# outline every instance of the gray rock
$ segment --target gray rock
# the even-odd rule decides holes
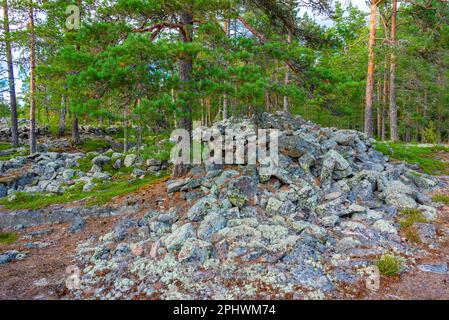
[[[86,224],[86,222],[84,218],[78,215],[76,215],[73,220],[71,225],[69,229],[71,233],[77,233],[83,230]]]
[[[185,178],[187,179],[177,180],[171,180],[167,182],[167,193],[172,193],[181,190],[181,188],[189,183],[191,179],[189,178]]]
[[[190,238],[186,240],[178,254],[178,260],[181,262],[188,262],[192,263],[193,262],[197,263],[204,264],[209,257],[212,245],[208,242],[202,240]]]
[[[10,251],[7,251],[1,254],[0,255],[0,265],[3,264],[5,264],[11,262],[16,258],[19,253],[18,251],[14,250]]]
[[[92,159],[92,163],[100,167],[102,167],[111,161],[111,158],[107,157],[109,156],[102,155],[98,155],[100,156],[97,156]]]
[[[194,238],[196,237],[195,233],[195,229],[194,229],[192,224],[190,223],[186,223],[175,230],[169,235],[164,239],[165,246],[169,252],[178,251],[179,251],[188,238]]]
[[[132,176],[137,177],[143,176],[145,175],[145,171],[142,170],[137,168],[134,168],[132,172]]]
[[[330,183],[332,179],[338,180],[347,177],[352,173],[352,169],[349,162],[344,158],[335,150],[330,150],[325,155],[321,172],[321,183],[323,184]]]
[[[217,200],[212,196],[207,196],[200,199],[189,209],[187,214],[187,218],[192,221],[198,221],[202,220],[205,215],[211,210],[212,206]]]
[[[107,180],[111,178],[111,177],[108,173],[100,172],[95,172],[92,177],[95,179],[103,180]]]
[[[73,178],[75,174],[75,170],[71,169],[67,169],[62,172],[62,177],[67,180],[69,180]]]
[[[223,215],[217,212],[212,212],[208,214],[207,214],[203,221],[201,223],[198,228],[197,234],[199,238],[203,240],[210,241],[212,235],[225,227],[227,222]]]
[[[127,167],[131,167],[136,162],[137,158],[138,157],[134,154],[127,154],[125,157],[124,162],[124,166]]]
[[[420,240],[424,243],[433,243],[436,239],[436,229],[434,225],[429,223],[421,223],[415,222],[414,225],[416,227]]]
[[[448,267],[447,263],[442,263],[440,264],[422,264],[417,266],[418,269],[424,272],[434,273],[441,274],[447,274],[448,272]]]
[[[120,159],[116,159],[113,165],[113,168],[117,170],[118,170],[122,167],[123,161]]]

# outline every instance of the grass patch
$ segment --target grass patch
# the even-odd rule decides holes
[[[401,266],[401,259],[392,255],[384,255],[375,261],[374,264],[378,267],[379,271],[382,275],[389,276],[393,276],[399,274]]]
[[[432,199],[434,202],[438,202],[445,203],[443,204],[449,205],[449,195],[441,194],[437,194],[433,196]]]
[[[95,151],[104,150],[110,148],[110,144],[106,141],[101,139],[95,139],[89,138],[84,140],[83,140],[81,144],[78,147],[81,151],[86,153]]]
[[[10,153],[0,156],[0,160],[2,161],[6,161],[19,156],[27,156],[29,155],[29,151],[26,149],[24,150],[15,151],[11,153]]]
[[[417,209],[408,208],[406,209],[401,209],[399,212],[400,216],[404,217],[399,220],[399,223],[402,228],[406,228],[410,227],[416,222],[426,222],[426,220],[421,211]]]
[[[6,233],[1,232],[0,235],[0,245],[9,245],[13,243],[17,240],[18,236],[16,233],[8,232],[4,232]]]
[[[73,187],[68,189],[62,194],[57,195],[49,194],[38,194],[16,193],[16,197],[14,200],[10,201],[6,198],[0,200],[0,204],[11,210],[34,209],[38,209],[50,206],[50,205],[71,202],[87,198],[89,198],[86,202],[87,206],[101,205],[110,201],[113,197],[131,193],[139,189],[140,187],[155,183],[169,174],[167,172],[163,172],[159,177],[152,175],[147,176],[142,179],[129,180],[129,175],[121,174],[112,181],[104,181],[89,192],[83,192],[83,184],[78,184]]]
[[[8,150],[9,149],[13,148],[12,144],[7,142],[0,142],[0,151]]]
[[[449,152],[449,148],[442,146],[428,146],[408,145],[401,143],[375,143],[374,148],[378,151],[386,155],[390,156],[390,158],[397,160],[404,161],[410,164],[417,164],[424,173],[435,175],[449,174],[449,163],[435,159],[435,153],[440,152]]]

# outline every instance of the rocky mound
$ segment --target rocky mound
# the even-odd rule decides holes
[[[271,176],[260,176],[258,166],[210,166],[193,168],[188,177],[167,182],[167,196],[172,208],[149,208],[143,216],[135,214],[124,217],[110,233],[80,245],[77,258],[81,271],[81,288],[75,292],[75,297],[112,299],[135,298],[233,299],[238,298],[320,298],[338,291],[342,284],[351,285],[363,280],[364,268],[373,264],[373,258],[391,252],[404,258],[403,273],[413,266],[414,249],[399,235],[398,212],[399,208],[417,208],[429,222],[437,217],[436,206],[426,193],[443,185],[438,179],[415,171],[403,164],[393,164],[383,155],[372,148],[371,141],[358,131],[323,128],[297,117],[263,114],[258,122],[259,128],[274,128],[282,130],[279,141],[280,157],[279,169]],[[249,120],[239,122],[229,121],[214,124],[217,129],[233,128],[237,130],[249,124]],[[422,232],[423,240],[435,241],[435,232]],[[423,230],[431,230],[432,224],[422,222]]]

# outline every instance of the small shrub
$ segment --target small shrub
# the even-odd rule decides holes
[[[378,267],[379,271],[382,275],[389,276],[393,276],[399,274],[401,267],[401,259],[392,255],[384,255],[380,258],[375,261],[375,265]]]
[[[8,245],[14,243],[17,239],[18,237],[16,233],[8,232],[4,233],[0,233],[0,244],[3,245]]]
[[[430,122],[428,128],[424,129],[422,132],[423,142],[432,144],[436,144],[438,140],[438,136],[436,128],[433,122]]]
[[[407,209],[401,209],[399,213],[401,213],[399,214],[405,218],[400,219],[399,223],[402,228],[406,228],[410,227],[416,222],[426,222],[426,220],[422,213],[422,212],[417,209],[409,208],[405,208]]]
[[[437,202],[441,202],[447,205],[449,205],[449,195],[441,194],[437,194],[432,197],[433,201]]]

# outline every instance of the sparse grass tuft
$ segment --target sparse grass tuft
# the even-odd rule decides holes
[[[432,197],[432,199],[433,201],[438,202],[445,203],[443,204],[449,205],[449,195],[443,194],[437,194]]]
[[[16,233],[10,232],[4,232],[6,233],[1,232],[0,235],[0,245],[8,245],[13,243],[17,240],[18,236]]]
[[[401,259],[392,255],[386,254],[381,257],[375,261],[375,265],[378,267],[381,274],[387,276],[393,276],[399,274],[401,267]]]
[[[426,220],[421,211],[417,209],[409,208],[405,208],[407,209],[401,209],[399,212],[400,216],[404,218],[400,219],[399,223],[402,228],[406,228],[410,227],[416,222],[426,222]]]

